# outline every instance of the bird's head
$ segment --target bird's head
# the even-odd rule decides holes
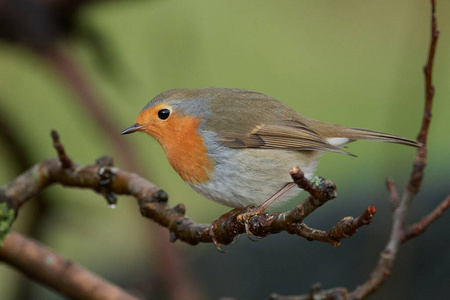
[[[181,176],[185,181],[198,183],[203,182],[209,178],[209,174],[211,170],[211,162],[207,156],[207,149],[199,130],[203,119],[208,116],[202,104],[202,100],[192,94],[191,90],[172,90],[158,95],[145,106],[138,116],[134,124],[124,130],[121,134],[128,134],[136,132],[144,132],[155,138],[162,146],[172,166]]]
[[[198,126],[203,118],[208,116],[205,110],[204,102],[195,90],[188,90],[178,89],[164,92],[160,94],[150,101],[142,110],[138,116],[134,124],[122,131],[121,135],[137,132],[144,132],[152,136],[160,142],[164,143],[167,138],[174,138],[176,135],[188,133],[191,129],[192,134],[197,133]]]

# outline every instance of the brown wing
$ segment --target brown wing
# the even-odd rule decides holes
[[[253,148],[276,149],[281,149],[301,151],[309,150],[333,152],[344,153],[353,156],[355,156],[330,144],[318,134],[300,121],[290,120],[285,121],[280,121],[274,124],[267,125],[263,124],[257,126],[246,135],[232,132],[225,132],[221,134],[220,141],[222,145],[232,148]]]

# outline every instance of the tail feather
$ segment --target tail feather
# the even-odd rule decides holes
[[[417,147],[423,147],[423,144],[413,140],[398,136],[386,133],[375,131],[365,129],[355,128],[346,128],[340,131],[341,137],[345,137],[351,140],[358,140],[379,141],[386,142],[395,143]]]

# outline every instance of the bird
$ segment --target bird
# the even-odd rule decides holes
[[[378,141],[396,143],[416,147],[422,147],[421,143],[402,137],[386,133],[365,129],[347,127],[324,122],[305,117],[280,101],[264,94],[248,90],[232,88],[203,88],[201,89],[174,89],[163,92],[155,97],[141,110],[134,124],[122,131],[122,135],[137,132],[144,132],[156,139],[162,147],[171,166],[191,188],[206,198],[223,205],[234,208],[256,207],[254,214],[262,213],[268,206],[276,206],[296,196],[301,190],[292,180],[289,171],[291,167],[298,166],[308,179],[312,178],[317,167],[319,158],[326,152],[332,152],[356,156],[342,149],[346,144],[358,140]]]

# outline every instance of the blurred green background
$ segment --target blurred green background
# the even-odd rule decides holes
[[[217,1],[196,0],[192,1],[111,1],[87,3],[78,10],[72,30],[53,46],[83,72],[83,78],[101,105],[101,110],[117,129],[116,134],[133,123],[141,108],[158,93],[173,88],[232,87],[258,91],[279,99],[306,116],[337,124],[383,131],[411,138],[416,138],[422,116],[424,93],[424,78],[422,70],[427,55],[430,36],[430,1],[407,0],[389,1]],[[17,231],[38,233],[36,238],[56,251],[120,286],[152,299],[175,298],[157,284],[164,276],[165,268],[155,267],[162,254],[155,250],[157,245],[175,249],[199,298],[212,299],[228,296],[240,299],[263,299],[274,292],[285,295],[307,293],[312,283],[321,282],[324,289],[342,285],[352,289],[368,277],[388,237],[391,220],[390,207],[384,181],[387,176],[393,177],[400,191],[408,180],[415,152],[413,148],[383,143],[357,142],[348,147],[358,158],[330,153],[322,157],[317,174],[335,181],[340,195],[306,220],[309,226],[327,230],[347,215],[358,216],[369,204],[377,206],[377,213],[371,225],[360,229],[357,235],[344,241],[338,248],[285,234],[274,235],[254,243],[243,237],[223,255],[210,244],[189,246],[179,242],[167,245],[170,234],[165,230],[156,234],[152,222],[141,217],[135,199],[121,196],[116,209],[109,209],[101,196],[91,191],[52,186],[44,192],[45,217],[35,217],[39,209],[32,200],[23,208],[15,224]],[[20,143],[31,165],[55,155],[49,135],[51,128],[58,131],[70,157],[80,164],[90,164],[103,154],[112,155],[119,169],[128,166],[124,158],[83,104],[73,88],[40,51],[4,39],[0,44],[0,111],[5,127]],[[436,92],[429,142],[429,159],[422,191],[412,205],[408,221],[413,222],[432,209],[449,193],[450,96],[450,2],[438,1],[438,25],[441,31],[433,75]],[[448,215],[444,215],[422,236],[403,245],[389,281],[372,299],[442,299],[447,295],[450,278]],[[185,203],[188,217],[199,223],[209,223],[229,209],[204,199],[191,190],[170,167],[161,148],[156,141],[144,134],[120,137],[120,143],[126,144],[147,178],[169,193],[169,204]],[[60,295],[27,280],[9,266],[2,264],[0,268],[0,299],[63,299]],[[3,186],[21,173],[8,152],[4,140],[0,141],[0,182]],[[289,209],[306,195],[302,195],[281,209]]]

